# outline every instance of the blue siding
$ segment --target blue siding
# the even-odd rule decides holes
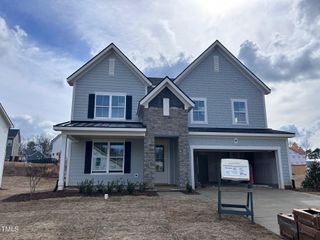
[[[247,128],[263,128],[267,127],[264,102],[264,94],[228,60],[217,50],[215,50],[208,56],[185,77],[178,85],[190,98],[197,97],[207,98],[208,124],[190,124],[190,126],[209,127],[234,128],[242,127]],[[234,125],[232,119],[231,98],[238,99],[247,99],[249,123],[249,125]],[[214,55],[219,55],[220,68],[220,72],[214,72],[213,61]]]
[[[124,141],[131,141],[132,144],[131,149],[131,173],[129,174],[84,174],[85,154],[85,144],[87,140],[82,140],[78,142],[71,142],[71,149],[69,173],[69,186],[75,186],[82,181],[86,179],[90,180],[94,178],[95,184],[98,181],[102,181],[106,182],[114,180],[122,180],[126,183],[127,179],[133,182],[143,182],[143,161],[144,157],[143,152],[143,139],[121,139]],[[137,173],[138,177],[133,176]]]
[[[145,95],[145,84],[136,76],[134,72],[129,69],[126,65],[115,53],[112,53],[107,56],[100,62],[96,64],[93,68],[86,73],[79,79],[78,79],[74,85],[74,104],[73,109],[72,120],[92,120],[87,118],[88,104],[88,97],[89,93],[102,92],[111,92],[125,93],[129,95],[133,96],[132,103],[133,103],[132,110],[132,120],[137,122],[138,118],[136,114],[139,100]],[[109,58],[115,58],[115,72],[114,76],[109,76]]]

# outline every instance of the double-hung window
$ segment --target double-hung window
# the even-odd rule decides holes
[[[125,94],[96,94],[95,109],[95,118],[114,119],[125,119],[125,114],[126,98]]]
[[[236,124],[248,124],[248,116],[247,105],[247,101],[244,99],[232,99],[232,107],[233,123]]]
[[[94,142],[93,146],[92,157],[92,173],[123,173],[124,171],[124,143],[122,142]]]
[[[194,123],[207,123],[207,108],[206,99],[204,98],[194,98],[192,99],[195,104],[195,105],[191,112],[192,116],[191,117],[191,122]]]

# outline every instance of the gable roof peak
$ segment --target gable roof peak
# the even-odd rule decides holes
[[[167,87],[168,89],[172,91],[172,92],[184,105],[186,110],[189,110],[194,107],[194,102],[177,86],[170,78],[166,76],[161,82],[146,95],[139,101],[139,106],[144,106],[142,107],[148,108],[148,105],[151,100],[160,93],[163,89]]]
[[[174,82],[177,84],[182,81],[185,77],[187,75],[204,59],[210,54],[212,50],[216,48],[218,46],[219,48],[229,61],[235,66],[254,84],[266,95],[270,93],[271,89],[265,84],[250,70],[238,59],[218,40],[216,40],[190,64],[175,78]]]
[[[114,50],[114,51],[128,66],[138,77],[142,82],[149,86],[152,86],[152,84],[149,80],[133,63],[112,41],[107,47],[102,50],[96,55],[93,57],[87,62],[67,78],[67,82],[68,82],[70,86],[73,86],[74,82],[84,73],[87,71],[95,64],[109,53],[109,51]]]

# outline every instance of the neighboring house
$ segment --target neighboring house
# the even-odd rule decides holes
[[[54,159],[58,160],[60,159],[61,151],[61,147],[62,141],[61,143],[62,138],[61,136],[63,135],[59,134],[58,135],[54,137],[51,141],[51,152],[50,157],[52,158],[56,158]]]
[[[13,125],[10,119],[0,102],[0,188],[1,188],[3,172],[5,156],[6,146],[8,134],[10,128],[14,126]]]
[[[32,163],[55,163],[57,159],[51,157],[47,157],[42,153],[39,151],[37,150],[35,151],[31,154],[26,156],[26,161]]]
[[[255,183],[280,187],[291,186],[291,169],[288,159],[288,138],[293,137],[293,133],[275,130],[268,128],[264,96],[270,93],[270,89],[225,48],[220,42],[216,41],[174,79],[146,77],[115,45],[111,44],[70,76],[66,80],[73,89],[71,121],[55,125],[53,130],[60,131],[62,135],[59,189],[63,189],[65,164],[67,164],[66,186],[74,185],[86,179],[108,181],[121,179],[125,181],[144,182],[151,188],[156,184],[173,184],[184,189],[188,181],[193,187],[199,184],[213,183],[218,181],[219,164],[220,158],[247,158],[252,166]]]
[[[288,149],[288,155],[289,163],[291,164],[292,172],[295,175],[304,175],[306,170],[306,154],[304,150],[299,146],[295,143],[294,143],[290,145]]]
[[[19,150],[21,142],[20,130],[18,129],[10,129],[8,135],[6,150],[6,155],[5,159],[11,161],[20,161]]]
[[[43,159],[45,159],[45,156],[39,151],[37,150],[32,153],[26,156],[26,161],[29,162],[38,162],[42,160]]]

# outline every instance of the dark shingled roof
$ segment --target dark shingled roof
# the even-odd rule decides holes
[[[9,129],[8,136],[9,138],[13,138],[18,134],[20,130],[18,129]]]
[[[102,128],[145,128],[145,127],[142,123],[138,122],[123,122],[117,121],[119,122],[101,121],[70,121],[66,122],[54,125],[54,127],[83,127]]]
[[[275,130],[268,128],[264,129],[246,128],[214,128],[196,127],[189,127],[189,131],[192,132],[210,132],[229,133],[242,133],[261,134],[290,134],[294,135],[294,133],[283,131]]]
[[[164,78],[167,78],[165,77],[160,78],[162,77],[148,77],[148,78],[153,85],[155,86],[159,84]],[[167,77],[172,81],[174,81],[174,79],[172,78]]]

